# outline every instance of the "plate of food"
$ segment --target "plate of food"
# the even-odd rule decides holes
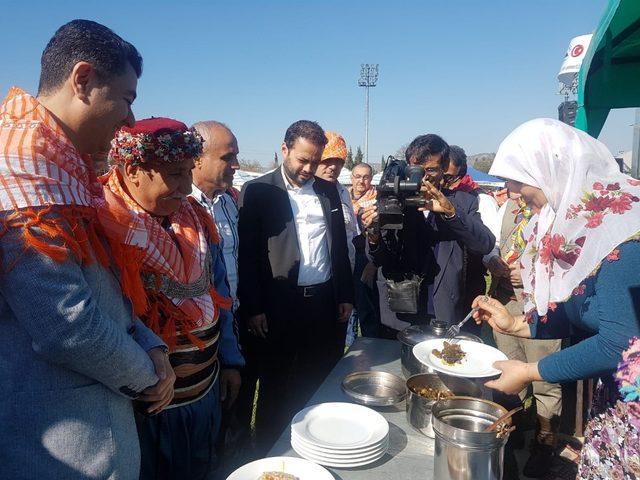
[[[227,480],[335,480],[332,474],[325,468],[310,461],[295,457],[269,457],[249,463],[234,471],[231,475],[227,477]]]
[[[494,362],[508,359],[506,355],[497,349],[488,345],[466,340],[460,340],[454,343],[448,342],[443,339],[430,339],[414,345],[413,352],[416,359],[428,367],[441,372],[454,376],[476,378],[498,376],[501,372],[493,367]]]

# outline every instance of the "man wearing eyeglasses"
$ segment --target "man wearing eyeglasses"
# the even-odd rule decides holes
[[[366,251],[366,239],[362,223],[362,212],[366,208],[376,203],[376,189],[372,186],[373,174],[373,168],[368,163],[359,163],[353,167],[351,177],[352,185],[349,191],[353,205],[353,209],[359,223],[361,234],[354,238],[354,243],[356,250],[356,259],[354,273],[356,304],[358,319],[362,336],[367,337],[387,337],[388,333],[381,323],[378,308],[379,296],[376,282],[378,268],[370,259]]]
[[[372,185],[373,175],[373,170],[370,164],[364,163],[358,163],[353,167],[351,175],[352,187],[349,189],[355,209],[357,204],[358,209],[368,205],[363,205],[363,202],[371,202],[367,204],[372,204],[376,197],[375,189]]]
[[[440,136],[429,134],[419,136],[411,142],[405,153],[408,164],[422,166],[425,171],[422,190],[426,203],[425,208],[417,209],[409,208],[405,210],[403,230],[381,232],[375,228],[377,215],[376,208],[371,207],[363,212],[362,219],[367,231],[371,254],[376,264],[382,267],[382,272],[385,278],[398,281],[416,275],[422,279],[416,314],[398,313],[398,319],[415,324],[423,324],[435,319],[451,324],[459,322],[466,315],[465,292],[465,251],[480,255],[490,252],[495,244],[495,237],[483,223],[478,212],[478,197],[462,191],[453,191],[446,188],[445,176],[449,163],[449,146]],[[389,247],[395,242],[401,246],[398,250]],[[476,327],[464,325],[471,331]]]

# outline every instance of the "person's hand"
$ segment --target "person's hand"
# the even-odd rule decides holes
[[[521,262],[517,261],[509,266],[510,271],[509,276],[512,287],[519,288],[523,288],[520,263]]]
[[[497,255],[490,258],[487,267],[491,274],[495,277],[501,278],[505,278],[509,277],[511,272],[509,266],[504,259]]]
[[[343,323],[347,321],[348,321],[349,318],[353,309],[353,305],[349,303],[341,303],[339,304],[338,305],[338,318],[339,322]]]
[[[260,314],[252,316],[248,320],[248,332],[261,338],[266,338],[268,331],[268,326],[267,319],[265,314]]]
[[[423,180],[421,191],[426,201],[426,205],[418,209],[422,211],[428,210],[437,213],[441,213],[446,217],[451,217],[455,215],[455,208],[442,192],[427,180]]]
[[[475,298],[472,304],[473,308],[480,309],[472,315],[477,324],[481,324],[484,320],[496,331],[506,334],[512,334],[515,329],[516,320],[498,300],[482,295]]]
[[[173,400],[174,394],[174,385],[176,377],[169,361],[169,357],[164,348],[156,347],[147,352],[152,361],[159,380],[155,385],[144,390],[138,400],[151,403],[147,408],[147,412],[151,414],[159,413]]]
[[[536,363],[526,363],[515,360],[507,360],[493,363],[493,367],[503,372],[499,378],[485,383],[485,386],[502,392],[511,395],[516,395],[524,389],[533,381],[540,381],[542,379],[538,371]]]
[[[373,288],[376,277],[378,267],[370,261],[365,267],[361,276],[360,280],[370,288]]]
[[[220,387],[220,401],[222,402],[224,410],[229,410],[237,398],[241,385],[241,376],[239,370],[232,368],[223,368],[221,372]]]
[[[368,242],[373,245],[377,244],[380,239],[380,232],[378,224],[378,211],[377,204],[375,203],[362,209],[361,218],[362,223],[365,230],[366,237]]]
[[[378,211],[377,204],[375,203],[362,209],[361,213],[361,217],[362,223],[365,229],[372,228],[378,219]]]

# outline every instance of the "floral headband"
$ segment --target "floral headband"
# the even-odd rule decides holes
[[[159,134],[151,133],[133,133],[123,130],[118,131],[115,138],[111,143],[111,149],[109,153],[109,159],[111,163],[138,165],[155,161],[169,163],[180,162],[184,160],[197,158],[202,154],[204,141],[201,135],[194,129],[188,129],[184,131],[165,131]]]

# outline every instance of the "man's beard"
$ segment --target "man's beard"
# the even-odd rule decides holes
[[[285,173],[289,180],[290,180],[296,184],[303,185],[307,183],[312,177],[311,177],[307,179],[302,178],[297,174],[288,169],[288,167],[283,162],[283,168]]]

